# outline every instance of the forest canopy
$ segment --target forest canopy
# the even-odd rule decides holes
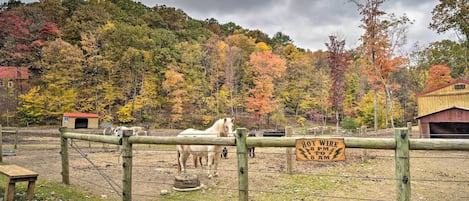
[[[405,56],[395,54],[404,39],[393,37],[407,26],[411,26],[410,19],[380,10],[384,0],[353,1],[357,6],[357,11],[362,17],[360,26],[364,31],[359,47],[352,49],[344,49],[346,41],[332,33],[327,43],[328,51],[311,51],[296,46],[288,35],[279,32],[271,36],[259,30],[249,30],[233,22],[222,24],[213,18],[202,20],[192,18],[182,10],[162,5],[151,7],[129,0],[43,0],[33,3],[11,0],[0,5],[0,67],[26,67],[30,73],[27,87],[1,88],[1,124],[31,125],[58,124],[63,113],[72,112],[94,113],[99,114],[101,122],[112,122],[116,124],[149,124],[159,127],[178,128],[205,125],[220,117],[232,116],[240,120],[241,126],[249,128],[262,128],[291,124],[326,125],[330,123],[341,124],[344,119],[348,124],[379,128],[401,126],[414,119],[416,112],[416,99],[415,94],[441,83],[440,74],[445,80],[468,79],[469,71],[467,57],[469,50],[467,35],[468,24],[457,18],[457,13],[467,11],[464,4],[448,5],[443,0],[433,11],[434,20],[430,27],[440,33],[451,29],[461,32],[464,38],[459,41],[440,40],[425,47],[416,47],[414,51]]]

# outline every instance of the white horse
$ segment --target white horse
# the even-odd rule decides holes
[[[189,155],[200,156],[207,155],[208,157],[207,166],[208,164],[208,177],[211,178],[212,176],[211,172],[213,168],[214,177],[218,175],[217,171],[218,161],[219,156],[221,152],[222,147],[215,145],[177,145],[178,153],[178,173],[180,174],[186,172],[186,162],[189,156]],[[234,124],[234,118],[225,118],[217,120],[210,128],[205,130],[187,129],[178,134],[177,137],[191,137],[210,136],[223,137],[234,136],[233,128]]]
[[[144,127],[133,126],[133,127],[120,126],[118,127],[117,127],[112,131],[115,136],[121,137],[123,133],[124,130],[132,130],[134,136],[139,136],[139,134],[144,134],[146,137],[148,134],[148,132],[146,128]]]

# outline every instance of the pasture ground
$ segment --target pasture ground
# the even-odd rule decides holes
[[[286,174],[285,148],[256,148],[256,157],[249,160],[249,190],[250,200],[256,201],[265,200],[396,200],[396,186],[394,156],[394,150],[367,150],[364,158],[365,151],[361,149],[347,149],[345,162],[312,162],[294,161],[292,175]],[[209,180],[203,170],[193,168],[192,162],[188,161],[190,173],[198,175],[206,189],[192,192],[175,192],[172,187],[177,169],[175,146],[135,145],[136,150],[133,154],[133,200],[238,200],[237,164],[234,147],[228,147],[229,151],[228,159],[220,159],[220,176]],[[411,180],[412,200],[469,200],[469,192],[467,188],[469,180],[469,157],[467,152],[453,151],[411,151]],[[101,143],[90,143],[82,141],[74,141],[69,149],[71,185],[90,194],[96,195],[104,200],[120,200],[118,193],[122,178],[120,153],[115,145],[105,145]],[[4,163],[23,166],[39,173],[39,178],[46,181],[61,182],[61,168],[59,134],[57,129],[20,130],[20,139],[16,156],[3,156]],[[152,130],[150,135],[175,135],[178,130]],[[4,149],[12,149],[13,139],[11,135],[4,134]],[[80,132],[101,134],[99,130],[93,131],[88,130]],[[170,193],[163,196],[159,194],[164,189]],[[43,188],[44,184],[38,183],[35,188]],[[384,134],[380,137],[392,137],[391,134]],[[82,156],[77,150],[82,152]]]

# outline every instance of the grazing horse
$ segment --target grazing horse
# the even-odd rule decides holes
[[[123,130],[132,130],[134,136],[138,136],[140,134],[144,134],[146,137],[148,134],[148,132],[146,128],[144,127],[140,127],[134,126],[132,127],[120,126],[113,129],[113,134],[116,136],[121,137],[123,133]]]
[[[196,158],[207,155],[208,157],[207,166],[208,164],[208,177],[211,178],[218,175],[217,171],[218,161],[218,156],[221,152],[221,147],[217,145],[177,145],[178,153],[178,173],[180,174],[186,172],[186,162],[188,158],[191,154]],[[178,137],[199,137],[208,136],[224,137],[233,136],[234,134],[233,130],[234,120],[233,118],[226,118],[217,120],[209,129],[203,130],[196,130],[191,128],[183,131],[176,136]],[[212,168],[214,175],[211,174]]]

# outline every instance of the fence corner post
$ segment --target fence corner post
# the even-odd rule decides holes
[[[133,132],[132,130],[124,130],[122,134],[122,157],[123,165],[122,163],[123,171],[123,188],[122,197],[123,201],[128,201],[132,200],[132,144],[128,141],[130,136],[132,136]]]
[[[292,158],[292,149],[291,147],[287,147],[286,150],[287,169],[287,173],[291,175],[292,173],[292,168],[293,170],[292,163],[293,165]],[[292,127],[291,126],[287,126],[286,128],[285,126],[285,136],[288,137],[292,137],[293,133]]]
[[[237,150],[238,172],[238,177],[239,185],[238,183],[239,191],[239,200],[242,201],[248,201],[248,193],[249,189],[248,184],[248,153],[246,141],[247,134],[247,130],[244,128],[240,128],[236,129],[236,142]]]
[[[411,192],[409,158],[409,136],[407,128],[396,128],[394,131],[396,144],[395,155],[397,186],[397,200],[402,201],[409,201],[411,197]]]
[[[66,132],[66,128],[65,127],[61,127],[59,130],[61,134],[60,133],[61,144],[61,148],[60,152],[62,165],[62,173],[61,171],[62,178],[62,182],[67,185],[71,184],[70,183],[69,176],[69,167],[68,148],[68,140],[65,136],[64,138],[64,133]]]

